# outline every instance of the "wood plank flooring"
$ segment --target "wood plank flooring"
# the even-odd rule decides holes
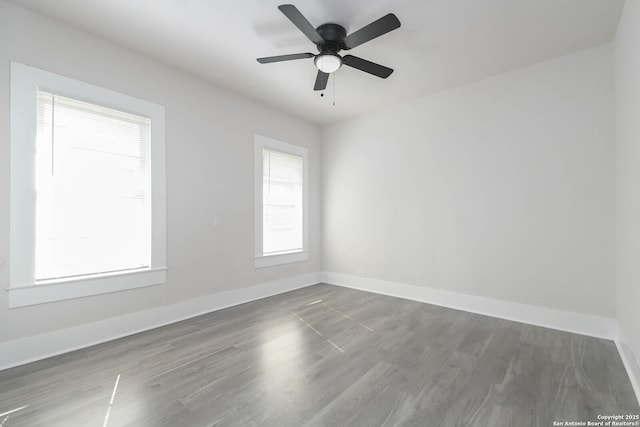
[[[394,426],[552,426],[554,421],[598,421],[597,415],[640,414],[632,388],[613,342],[577,335],[375,294],[322,284],[234,307],[136,335],[0,372],[0,426]]]

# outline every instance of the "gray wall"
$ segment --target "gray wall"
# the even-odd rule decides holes
[[[612,46],[606,45],[513,71],[323,129],[323,259],[325,271],[354,275],[361,271],[373,278],[534,305],[610,317],[615,317],[614,234],[614,171],[615,147]]]
[[[167,147],[168,282],[164,285],[16,309],[7,309],[7,292],[0,292],[0,342],[83,324],[272,280],[320,270],[319,211],[319,129],[303,121],[255,103],[225,90],[112,44],[0,0],[0,256],[4,261],[0,274],[0,286],[8,286],[9,232],[9,137],[10,61],[16,61],[151,101],[165,106]],[[310,261],[256,270],[253,265],[254,245],[254,133],[308,147],[310,156]],[[223,226],[213,229],[213,215],[221,216]]]
[[[616,85],[617,149],[617,316],[622,344],[625,351],[629,349],[635,354],[636,361],[640,360],[640,1],[627,1],[618,30],[615,53]],[[640,365],[635,364],[636,391],[640,397]]]

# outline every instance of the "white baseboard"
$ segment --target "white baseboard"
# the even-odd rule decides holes
[[[624,365],[630,380],[635,393],[635,395],[639,405],[640,405],[640,365],[638,360],[634,354],[623,331],[619,328],[619,333],[615,343]]]
[[[205,296],[190,300],[94,322],[87,324],[28,337],[12,341],[0,343],[0,370],[24,364],[137,333],[180,321],[217,310],[309,286],[319,282],[319,272],[272,281],[249,287]]]
[[[321,277],[323,282],[340,286],[422,302],[484,315],[560,330],[601,338],[613,340],[617,337],[617,322],[611,318],[554,309],[477,296],[407,284],[331,272],[322,272]]]

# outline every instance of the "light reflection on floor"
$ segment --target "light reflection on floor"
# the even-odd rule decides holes
[[[0,427],[3,427],[7,421],[8,421],[12,414],[14,414],[19,411],[28,407],[30,405],[26,405],[19,407],[5,412],[0,414],[0,418],[3,420],[0,423]]]
[[[303,390],[303,380],[292,367],[305,363],[304,344],[305,337],[302,330],[295,320],[291,320],[264,331],[262,335],[263,343],[260,347],[260,368],[259,372],[267,399],[264,406],[275,408],[284,405],[296,405],[296,400],[305,396],[291,396],[286,390]]]
[[[105,417],[103,425],[103,427],[107,427],[110,415],[114,402],[117,391],[118,386],[120,379],[121,374],[118,374],[116,378],[114,386],[109,404]]]

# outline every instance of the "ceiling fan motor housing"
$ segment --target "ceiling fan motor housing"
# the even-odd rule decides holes
[[[343,41],[346,36],[346,32],[345,28],[337,24],[327,23],[316,28],[316,30],[320,36],[324,39],[324,43],[318,43],[317,47],[320,53],[329,52],[336,53],[345,48]]]

